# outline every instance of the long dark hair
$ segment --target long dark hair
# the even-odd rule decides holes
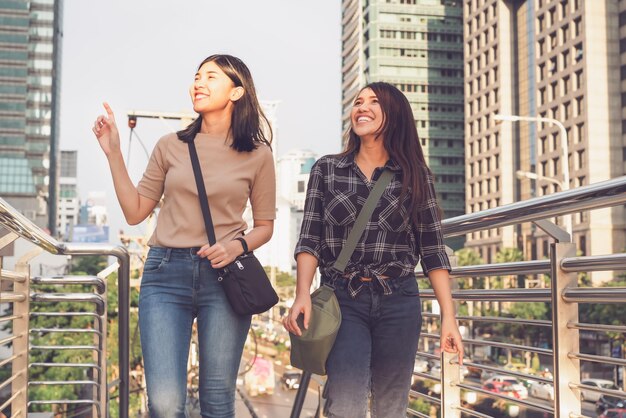
[[[265,144],[269,146],[272,140],[272,129],[259,103],[251,74],[247,66],[239,58],[224,54],[216,54],[208,57],[199,64],[198,71],[206,62],[214,62],[233,82],[236,87],[242,87],[244,91],[243,96],[235,102],[231,120],[230,133],[233,140],[231,147],[240,152],[255,150],[259,144]],[[177,132],[178,138],[184,142],[191,142],[200,131],[203,117],[199,116],[185,129]]]
[[[412,110],[407,98],[401,91],[391,84],[383,82],[374,82],[365,86],[358,94],[369,87],[376,95],[383,114],[383,121],[376,136],[383,138],[383,145],[390,156],[402,168],[402,186],[400,199],[401,203],[408,193],[410,196],[411,219],[415,223],[419,223],[419,214],[426,199],[426,175],[432,175],[426,163],[420,142]],[[360,150],[361,138],[350,127],[346,133],[346,147],[341,155],[344,156]]]

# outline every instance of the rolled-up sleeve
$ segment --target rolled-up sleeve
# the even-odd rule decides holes
[[[323,187],[324,183],[323,175],[319,159],[312,167],[308,183],[304,208],[303,219],[299,239],[296,246],[294,254],[296,258],[299,253],[306,252],[311,254],[320,260],[321,240],[323,226],[322,222],[324,197]]]
[[[420,262],[424,273],[427,274],[432,270],[443,269],[451,270],[449,259],[447,255],[443,238],[439,207],[437,201],[434,185],[434,179],[431,173],[427,171],[426,176],[426,186],[424,191],[426,194],[420,215],[419,223],[415,227],[415,234],[417,241],[417,245],[420,257]]]

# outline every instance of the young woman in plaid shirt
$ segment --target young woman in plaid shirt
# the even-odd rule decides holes
[[[327,361],[328,385],[327,413],[329,417],[365,418],[370,395],[372,418],[405,418],[411,379],[422,321],[419,292],[414,270],[419,261],[430,280],[441,309],[441,346],[443,350],[458,353],[462,363],[463,347],[456,321],[449,280],[450,264],[445,251],[433,178],[424,158],[410,105],[403,93],[389,83],[376,82],[363,88],[354,102],[346,149],[342,154],[321,157],[312,168],[309,181],[300,238],[295,251],[297,262],[297,282],[296,299],[283,325],[291,333],[302,334],[295,320],[303,312],[305,329],[311,316],[310,288],[315,271],[319,267],[323,282],[333,284],[342,312],[342,323],[335,343]],[[384,169],[392,170],[394,178],[385,190],[343,274],[332,268],[369,193]]]

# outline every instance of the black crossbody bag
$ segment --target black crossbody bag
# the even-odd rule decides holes
[[[248,250],[245,240],[239,239],[244,249],[244,253],[224,268],[219,271],[218,281],[221,283],[231,306],[238,315],[250,315],[265,312],[277,303],[279,299],[263,267],[253,253]],[[214,245],[216,241],[210,210],[199,161],[194,141],[191,140],[188,145],[202,212],[209,244]]]

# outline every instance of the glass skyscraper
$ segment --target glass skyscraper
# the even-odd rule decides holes
[[[0,0],[0,173],[0,195],[38,224],[49,228],[54,235],[56,227],[58,132],[59,86],[60,74],[61,16],[62,0]]]
[[[463,57],[463,11],[461,2],[449,0],[343,0],[342,35],[342,86],[343,126],[347,129],[352,102],[360,88],[367,82],[384,81],[393,84],[405,93],[411,105],[427,162],[435,174],[437,190],[445,218],[465,214],[464,125]],[[455,238],[445,242],[456,250],[463,246],[463,238]]]

